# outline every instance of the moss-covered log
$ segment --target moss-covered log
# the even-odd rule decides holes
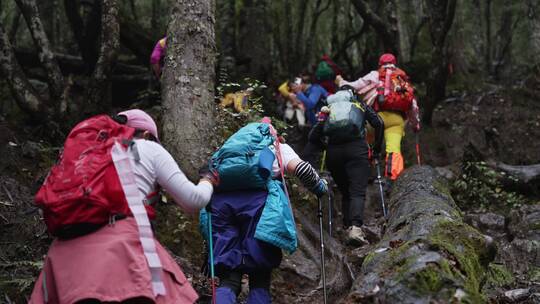
[[[400,177],[393,190],[390,202],[390,215],[385,233],[382,239],[366,257],[363,262],[360,273],[353,286],[346,302],[407,303],[447,303],[451,301],[477,303],[486,301],[481,289],[487,280],[489,263],[493,257],[489,238],[463,222],[461,214],[443,181],[431,167],[424,166],[410,168]]]

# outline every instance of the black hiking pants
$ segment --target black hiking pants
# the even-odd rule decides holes
[[[362,138],[354,141],[340,144],[329,144],[327,150],[327,157],[326,164],[342,195],[343,224],[347,227],[352,225],[360,227],[363,223],[363,218],[366,189],[370,172],[368,157],[368,146]]]

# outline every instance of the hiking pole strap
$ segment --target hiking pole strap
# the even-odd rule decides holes
[[[130,157],[132,156],[120,143],[116,142],[112,148],[111,153],[114,164],[116,170],[130,210],[137,224],[139,235],[139,239],[146,259],[148,264],[151,276],[151,282],[154,296],[162,295],[166,295],[166,289],[161,277],[163,271],[161,262],[157,252],[155,241],[150,221],[143,202],[144,198],[138,189],[132,167]]]

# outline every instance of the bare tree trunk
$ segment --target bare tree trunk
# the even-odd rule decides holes
[[[268,10],[269,0],[246,0],[239,16],[240,24],[239,26],[240,32],[238,39],[239,44],[236,53],[245,66],[244,73],[249,76],[263,81],[267,80],[270,74],[271,64],[268,58],[270,49],[271,34],[269,30],[268,17]]]
[[[156,33],[151,33],[146,30],[138,23],[121,13],[119,14],[120,32],[120,38],[121,44],[133,53],[141,64],[146,65],[149,63],[150,56],[157,39],[161,39],[163,36],[154,37]]]
[[[135,0],[129,0],[130,9],[132,13],[133,18],[135,21],[139,20],[136,7],[135,2]]]
[[[307,39],[306,44],[302,58],[302,65],[306,65],[311,62],[312,56],[316,55],[313,51],[313,44],[314,44],[317,31],[317,27],[319,20],[320,16],[330,7],[331,1],[329,1],[321,8],[323,0],[317,0],[311,20],[309,31],[307,35]]]
[[[64,84],[64,79],[59,66],[55,58],[41,20],[35,0],[15,0],[27,23],[33,40],[37,48],[40,61],[46,72],[49,87],[49,91],[51,98],[51,105],[55,107],[63,102]]]
[[[338,52],[338,47],[340,35],[339,30],[339,25],[338,21],[341,4],[339,0],[334,0],[336,1],[331,1],[332,3],[332,13],[331,34],[332,32],[331,39],[331,46],[332,48],[330,53],[333,54],[337,54]],[[335,57],[334,60],[336,60]]]
[[[492,0],[486,0],[486,5],[484,9],[484,17],[486,29],[485,36],[486,34],[485,54],[485,58],[486,70],[490,75],[492,71],[492,45],[491,22],[491,6]]]
[[[303,50],[305,49],[305,45],[306,39],[310,39],[312,37],[306,37],[304,34],[304,30],[308,8],[309,0],[297,0],[295,1],[298,5],[298,13],[296,21],[296,27],[294,30],[295,35],[293,36],[291,31],[291,37],[294,37],[294,51],[292,59],[293,67],[293,72],[296,74],[301,71],[305,68],[304,64],[301,62],[303,58],[302,59]]]
[[[86,97],[90,107],[87,111],[94,112],[97,105],[101,105],[110,106],[103,101],[109,101],[107,95],[110,90],[110,84],[109,79],[115,66],[119,48],[119,40],[120,34],[118,5],[117,0],[102,0],[101,33],[101,43],[99,57],[91,80],[87,88]]]
[[[85,2],[85,6],[83,8],[84,13],[81,17],[81,6],[78,0],[64,0],[64,4],[66,15],[72,29],[74,37],[77,42],[82,57],[87,66],[87,73],[89,74],[94,70],[99,54],[98,39],[100,34],[101,14],[101,5],[99,0],[95,0],[92,2]]]
[[[506,70],[507,71],[511,64],[511,47],[514,31],[518,23],[523,18],[520,16],[513,17],[513,1],[509,0],[504,0],[501,16],[501,21],[499,30],[497,34],[497,42],[495,52],[495,61],[493,69],[493,72],[496,79],[500,79],[502,74],[507,74],[501,71]]]
[[[376,14],[368,3],[364,0],[351,0],[356,10],[364,20],[364,22],[369,23],[381,40],[383,44],[384,51],[399,55],[399,37],[396,24],[394,21],[386,21]],[[395,7],[392,0],[390,3],[390,7]],[[389,17],[391,20],[392,18],[390,15]]]
[[[293,31],[294,32],[293,28],[291,10],[292,10],[291,1],[293,0],[284,0],[285,22],[285,37],[292,36]],[[285,57],[288,71],[288,77],[292,74],[298,72],[293,70],[294,58],[293,54],[294,50],[294,46],[291,41],[285,40],[286,52]]]
[[[536,66],[540,64],[540,3],[534,0],[529,0],[528,3],[528,13],[527,13],[530,31],[530,38],[531,46],[530,53],[532,56],[533,62]]]
[[[45,120],[48,115],[44,111],[44,103],[35,91],[22,70],[16,59],[8,36],[1,18],[0,19],[0,68],[3,78],[5,79],[9,86],[13,96],[20,108],[34,117]]]
[[[484,25],[484,21],[482,17],[482,9],[481,0],[473,0],[472,5],[474,10],[472,13],[473,19],[474,17],[473,23],[476,29],[473,34],[473,38],[478,43],[472,44],[477,57],[481,58],[485,56],[486,43],[485,36],[483,33]]]
[[[530,51],[532,62],[535,66],[533,74],[531,78],[531,86],[538,91],[540,91],[540,5],[537,1],[533,0],[529,0],[527,4],[528,4],[527,11],[529,25],[530,44],[531,46]]]
[[[160,0],[152,0],[152,6],[151,25],[151,29],[153,33],[156,33],[158,31],[160,14],[160,9],[161,5]]]
[[[217,24],[217,28],[219,40],[219,71],[224,73],[224,75],[234,78],[235,72],[235,49],[236,37],[235,14],[236,16],[235,7],[235,0],[223,0],[217,2],[217,11],[219,11]]]
[[[429,77],[427,81],[426,96],[423,104],[424,110],[423,119],[426,124],[430,125],[432,121],[432,114],[438,102],[444,99],[446,95],[446,85],[448,77],[448,53],[446,45],[446,39],[453,22],[457,4],[457,0],[425,0],[426,9],[433,48],[431,56],[431,63],[432,69]]]
[[[19,27],[22,14],[20,10],[17,10],[16,14],[13,19],[11,25],[9,29],[9,38],[12,44],[16,43],[16,37]]]
[[[423,28],[427,23],[428,19],[424,16],[422,16],[420,21],[416,27],[411,37],[410,48],[410,59],[414,58],[416,51],[417,46],[419,41],[419,37],[421,32]]]
[[[190,177],[195,177],[198,169],[208,158],[213,141],[215,130],[214,78],[215,74],[214,66],[215,62],[214,1],[210,0],[176,0],[173,7],[168,33],[167,54],[162,82],[163,86],[163,120],[165,143],[172,154],[178,162],[183,171]]]

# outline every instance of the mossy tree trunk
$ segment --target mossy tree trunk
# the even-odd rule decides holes
[[[431,167],[421,167],[416,166],[405,171],[396,184],[390,202],[390,214],[386,231],[382,239],[364,259],[359,277],[355,281],[348,301],[372,301],[376,303],[444,303],[466,301],[477,303],[484,301],[481,289],[486,277],[487,268],[494,254],[489,245],[489,238],[463,222],[461,214],[446,187]]]
[[[194,177],[199,167],[203,165],[212,147],[212,141],[215,130],[214,84],[215,66],[214,1],[176,0],[172,12],[167,39],[167,55],[162,79],[163,91],[163,105],[164,109],[163,122],[166,146],[178,162],[181,168],[189,177]]]

